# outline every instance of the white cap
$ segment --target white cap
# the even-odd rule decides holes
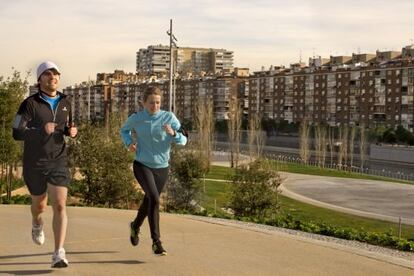
[[[38,66],[37,71],[37,80],[39,80],[40,76],[47,70],[51,69],[55,69],[60,75],[60,71],[56,64],[50,61],[45,61]]]

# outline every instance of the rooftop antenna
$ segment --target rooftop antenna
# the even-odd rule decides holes
[[[357,51],[358,54],[361,54],[360,46],[358,46]]]
[[[302,50],[300,50],[299,63],[302,63]]]

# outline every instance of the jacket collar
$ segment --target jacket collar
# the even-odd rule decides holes
[[[162,113],[160,109],[157,113],[153,114],[151,114],[146,110],[148,109],[144,108],[144,113],[147,117],[151,118],[155,118],[154,119],[159,117],[161,114]]]
[[[48,94],[44,92],[39,89],[37,93],[36,92],[36,96],[39,98],[42,98],[42,93],[47,95]],[[61,92],[57,91],[57,95],[59,95],[60,99],[65,98],[68,96],[66,95]]]

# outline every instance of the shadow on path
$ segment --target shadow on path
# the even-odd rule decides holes
[[[45,253],[28,254],[16,255],[12,255],[0,256],[0,259],[6,259],[21,258],[28,257],[39,256],[50,255],[54,253],[52,252],[47,252]],[[107,254],[114,253],[119,253],[119,251],[68,251],[65,253],[69,255],[82,254],[94,254],[109,253]]]
[[[7,274],[14,275],[30,275],[45,274],[52,273],[53,270],[49,269],[51,270],[16,270],[4,271],[0,271],[1,274],[3,274],[3,273],[7,275]]]

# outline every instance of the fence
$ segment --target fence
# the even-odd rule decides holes
[[[322,165],[315,161],[311,161],[304,163],[302,159],[298,157],[294,156],[278,154],[270,153],[263,153],[267,158],[281,162],[300,164],[305,165],[317,167],[321,167],[331,169],[353,173],[365,174],[370,175],[384,177],[399,180],[414,181],[414,174],[409,174],[402,172],[394,172],[383,169],[384,170],[380,170],[368,168],[364,168],[339,164],[331,163],[333,164],[326,164]]]
[[[363,174],[382,177],[398,180],[410,181],[414,181],[414,173],[406,173],[398,171],[397,172],[384,169],[375,169],[363,167],[345,165],[341,164],[337,164],[334,162],[330,163],[328,162],[323,165],[317,161],[313,160],[304,163],[302,159],[296,155],[283,154],[277,153],[268,152],[264,151],[263,156],[276,161],[281,162],[292,163],[322,168],[332,169],[346,172]],[[220,147],[216,145],[216,150],[220,151],[224,151],[229,152],[228,148],[224,144],[226,143],[221,143]],[[241,147],[240,153],[245,155],[249,155],[249,151],[245,147]]]

